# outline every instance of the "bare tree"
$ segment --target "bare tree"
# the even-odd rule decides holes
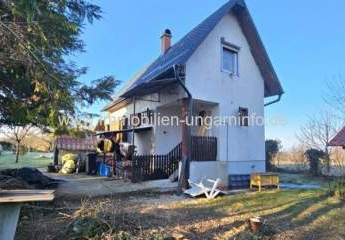
[[[17,164],[19,160],[20,148],[22,145],[22,143],[27,136],[28,136],[30,132],[33,128],[32,125],[27,125],[25,126],[11,126],[3,127],[1,133],[7,138],[6,140],[14,144],[15,146],[16,162]]]
[[[28,148],[40,151],[52,151],[54,142],[54,138],[53,134],[43,132],[38,129],[35,131],[37,129],[32,129],[21,143],[24,146]]]
[[[345,80],[342,75],[337,75],[339,76],[334,76],[326,82],[326,90],[324,96],[324,100],[331,108],[335,110],[338,116],[339,117],[344,120],[345,118]]]
[[[319,114],[314,116],[310,116],[307,123],[301,127],[300,131],[297,135],[297,139],[299,140],[301,144],[307,148],[312,148],[320,150],[324,152],[326,156],[325,159],[325,164],[328,173],[330,170],[330,151],[329,144],[332,138],[336,133],[339,125],[339,121],[337,117],[329,112],[324,111],[319,113]]]

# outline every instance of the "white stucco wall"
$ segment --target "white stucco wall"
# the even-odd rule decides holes
[[[177,126],[175,125],[171,126],[167,125],[161,125],[159,126],[155,126],[154,130],[155,134],[155,150],[156,154],[166,154],[170,152],[174,147],[181,142],[182,137],[181,126]],[[178,116],[180,115],[180,111],[179,106],[172,106],[170,107],[158,108],[157,111],[161,116]]]
[[[223,18],[220,22],[208,36],[188,61],[186,67],[186,85],[191,92],[194,98],[219,103],[219,116],[228,116],[237,115],[239,107],[245,107],[249,109],[249,114],[254,114],[264,117],[264,81],[250,51],[249,46],[236,18],[232,13]],[[251,126],[247,127],[233,126],[226,127],[225,125],[219,127],[214,131],[218,139],[219,146],[218,153],[219,160],[231,162],[227,166],[228,174],[242,174],[265,169],[264,130],[264,126]],[[221,71],[221,57],[222,49],[221,38],[223,37],[228,42],[240,47],[238,55],[238,60],[239,76],[229,76],[229,74]],[[251,167],[255,165],[255,169]]]
[[[154,135],[152,130],[148,131],[146,131],[135,133],[134,140],[134,144],[136,147],[136,151],[141,155],[147,155],[154,154]]]
[[[214,179],[220,178],[221,180],[220,186],[224,187],[228,186],[228,174],[227,170],[228,166],[228,162],[222,161],[208,161],[204,162],[191,162],[190,167],[190,179],[192,182],[199,183],[202,179],[206,180],[207,179],[211,179],[216,180]]]

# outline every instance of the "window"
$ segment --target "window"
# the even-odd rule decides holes
[[[239,120],[240,126],[245,126],[245,127],[249,126],[249,113],[248,108],[246,108],[240,107],[239,110]]]
[[[222,49],[222,70],[225,72],[227,72],[233,75],[238,75],[238,52],[226,46],[223,46]]]

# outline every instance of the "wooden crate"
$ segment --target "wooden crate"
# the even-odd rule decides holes
[[[254,187],[258,187],[259,191],[261,191],[262,187],[266,187],[271,186],[277,187],[278,190],[279,188],[279,175],[280,174],[267,172],[268,173],[255,173],[251,174],[250,185],[250,189],[252,189]]]

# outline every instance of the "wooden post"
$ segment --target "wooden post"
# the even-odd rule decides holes
[[[189,177],[190,164],[191,156],[191,128],[186,121],[190,120],[191,115],[192,103],[192,99],[190,98],[185,98],[183,99],[182,100],[181,112],[181,116],[182,144],[182,151],[181,168],[179,180],[179,184],[178,191],[181,193],[189,187],[188,181]]]

